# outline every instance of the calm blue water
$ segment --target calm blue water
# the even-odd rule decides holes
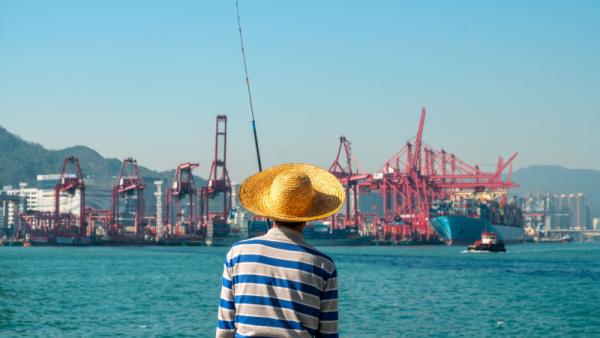
[[[369,247],[321,248],[336,260],[340,281],[340,322],[342,337],[374,337],[425,336],[482,337],[512,336],[531,337],[554,336],[585,337],[600,336],[600,243],[572,243],[568,244],[534,244],[510,246],[508,254],[465,254],[462,247]],[[107,247],[77,248],[5,248],[0,248],[0,336],[163,336],[213,336],[223,260],[227,248],[174,248],[152,247],[114,248]]]

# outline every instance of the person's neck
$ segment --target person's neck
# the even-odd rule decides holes
[[[306,224],[302,224],[294,227],[291,226],[278,224],[276,222],[272,224],[274,225],[273,226],[281,229],[282,228],[288,229],[292,230],[301,234],[303,229],[304,228]]]
[[[287,229],[292,230],[299,233],[302,233],[302,229],[304,228],[303,224],[302,226],[294,227],[287,226],[274,224],[273,226],[280,229]]]

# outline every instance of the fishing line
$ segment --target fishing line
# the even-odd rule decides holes
[[[243,39],[239,10],[239,5],[238,0],[235,1],[236,8],[237,20],[239,35],[240,39],[241,51],[243,62],[247,92],[252,119],[252,127],[254,139],[256,153],[258,165],[259,172],[262,171],[262,166],[257,134],[256,124],[252,98],[251,91],[250,81],[249,80],[247,64]]]

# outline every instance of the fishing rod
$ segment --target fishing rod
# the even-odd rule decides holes
[[[238,28],[244,69],[245,79],[250,109],[252,118],[252,127],[255,147],[259,172],[263,171],[262,170],[262,166],[259,146],[257,134],[256,124],[254,111],[253,107],[253,103],[249,78],[248,73],[247,64],[243,39],[240,16],[239,11],[239,4],[238,0],[235,1]],[[272,226],[271,220],[267,218],[266,220],[269,230]]]
[[[254,111],[253,107],[253,103],[249,78],[248,73],[247,64],[244,45],[241,24],[239,10],[239,4],[237,0],[235,2],[236,7],[237,21],[240,40],[241,50],[243,62],[247,92],[252,119],[251,123],[253,132],[255,148],[256,152],[258,167],[259,172],[262,171],[262,166],[260,153],[257,134],[256,124]]]

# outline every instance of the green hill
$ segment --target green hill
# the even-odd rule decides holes
[[[53,174],[60,173],[64,158],[68,156],[74,156],[79,159],[82,171],[85,177],[105,178],[101,180],[93,180],[96,182],[103,181],[101,185],[105,188],[112,184],[109,179],[118,175],[122,161],[115,158],[105,158],[93,149],[83,146],[75,146],[58,150],[49,150],[38,144],[26,141],[8,131],[0,126],[0,185],[15,185],[20,182],[35,183],[36,175],[41,174]],[[168,181],[172,179],[175,170],[159,172],[140,166],[142,176],[164,179]],[[204,184],[204,180],[197,178],[197,184]]]

